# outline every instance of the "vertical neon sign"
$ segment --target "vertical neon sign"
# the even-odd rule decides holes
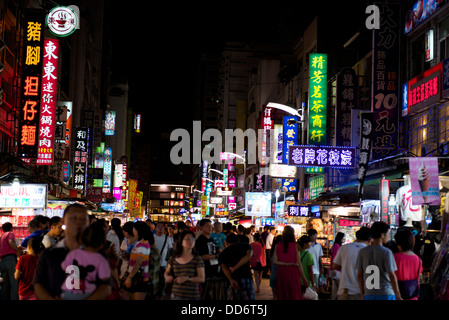
[[[310,54],[309,102],[309,122],[308,143],[312,145],[322,145],[327,143],[327,120],[326,122],[327,113],[327,54]]]

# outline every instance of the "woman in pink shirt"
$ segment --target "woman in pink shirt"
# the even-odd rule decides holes
[[[258,233],[254,233],[254,241],[250,244],[253,251],[253,255],[250,261],[251,268],[253,269],[254,273],[256,288],[255,292],[258,293],[260,292],[260,286],[262,279],[262,274],[263,270],[266,265],[265,248],[261,240],[261,235]]]
[[[413,234],[408,230],[401,230],[396,233],[395,237],[395,241],[400,252],[395,253],[394,256],[397,267],[397,269],[395,272],[398,282],[401,281],[418,279],[418,285],[419,283],[419,279],[423,269],[421,260],[412,250],[414,245],[415,239]],[[407,299],[403,296],[401,297],[405,300],[418,300],[418,294],[417,296]],[[400,295],[403,295],[402,291]]]

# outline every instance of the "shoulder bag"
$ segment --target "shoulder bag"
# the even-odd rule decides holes
[[[406,280],[397,280],[398,284],[399,290],[403,299],[409,299],[414,298],[419,296],[419,272],[421,264],[421,262],[419,259],[418,272],[417,277],[416,279]]]

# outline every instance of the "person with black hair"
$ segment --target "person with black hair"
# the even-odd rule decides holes
[[[32,283],[38,259],[40,252],[45,249],[42,243],[40,238],[36,237],[30,239],[27,244],[27,254],[21,256],[17,263],[15,272],[14,277],[18,281],[19,287],[18,292],[19,296],[19,300],[36,300]]]
[[[403,281],[417,280],[415,281],[419,283],[420,274],[422,273],[423,267],[421,259],[412,251],[415,243],[415,238],[412,232],[408,230],[398,230],[395,236],[395,241],[399,251],[400,252],[394,253],[394,257],[397,267],[395,274],[397,278],[399,284]],[[402,298],[405,300],[418,300],[419,291],[415,292],[415,294],[411,295],[405,290],[400,289]]]
[[[337,298],[337,293],[339,285],[340,275],[340,271],[336,269],[335,270],[332,266],[333,261],[344,241],[345,235],[343,232],[338,232],[336,236],[333,244],[331,250],[331,261],[330,272],[329,276],[332,282],[332,300],[336,300]]]
[[[321,244],[317,242],[317,238],[318,234],[316,230],[312,228],[306,231],[310,239],[311,237],[312,243],[311,247],[307,250],[312,254],[314,259],[313,272],[314,281],[315,285],[319,285],[319,280],[320,274],[324,274],[324,267],[322,261],[323,252]]]
[[[30,220],[27,227],[30,234],[22,241],[21,246],[22,248],[26,248],[27,246],[27,242],[32,238],[37,237],[41,237],[41,239],[44,235],[44,229],[39,229],[39,224],[38,220]]]
[[[63,284],[61,298],[65,300],[83,300],[88,297],[96,290],[99,283],[107,283],[111,277],[111,269],[108,260],[98,251],[103,250],[106,242],[106,236],[102,222],[94,222],[82,232],[81,236],[84,247],[73,250],[69,253],[61,264],[62,268],[68,273],[68,278]],[[77,275],[74,277],[72,273],[73,272]]]
[[[260,233],[256,232],[253,236],[254,241],[250,245],[253,251],[253,256],[250,261],[251,267],[253,271],[256,287],[255,293],[260,293],[260,285],[262,282],[262,273],[264,268],[266,264],[266,260],[264,244],[262,243]]]
[[[309,286],[315,290],[318,290],[314,281],[313,273],[313,269],[314,261],[313,256],[307,249],[311,248],[312,243],[312,239],[308,235],[304,235],[299,238],[298,242],[300,253],[300,258],[304,273],[306,278],[309,282]],[[306,288],[304,284],[301,282],[302,289],[302,293],[304,293]]]
[[[399,289],[395,272],[397,268],[392,251],[384,246],[390,239],[390,229],[389,225],[381,221],[377,221],[371,227],[371,232],[373,240],[371,245],[361,249],[359,253],[357,261],[358,279],[362,299],[367,300],[402,300]]]
[[[130,254],[130,257],[128,271],[129,273],[124,283],[127,291],[131,293],[130,299],[135,300],[144,300],[148,289],[148,281],[150,280],[149,273],[149,262],[151,250],[151,246],[154,245],[154,239],[152,231],[149,225],[145,222],[141,221],[134,222],[133,234],[137,241],[134,246]],[[132,281],[135,276],[137,277],[134,282]]]
[[[43,238],[42,243],[45,248],[47,248],[51,247],[55,245],[57,241],[57,237],[61,235],[62,231],[62,220],[59,216],[55,216],[50,219],[49,227],[49,231],[45,234]]]
[[[120,270],[119,279],[123,278],[128,268],[129,264],[129,260],[130,254],[134,245],[136,241],[133,231],[134,226],[134,222],[130,221],[127,221],[123,226],[124,239],[120,247],[120,260],[121,258]]]
[[[231,233],[226,236],[226,244],[227,246],[219,256],[219,262],[221,267],[222,277],[229,279],[229,284],[233,290],[234,298],[237,300],[255,300],[255,293],[250,265],[250,260],[252,256],[253,252],[252,248],[249,243],[247,236],[243,236],[247,239],[242,242],[240,236]]]
[[[24,251],[20,247],[16,245],[15,238],[13,231],[13,225],[9,222],[7,222],[2,225],[3,234],[0,237],[0,271],[2,275],[3,281],[1,286],[0,297],[1,300],[18,300],[18,283],[14,276],[15,271],[15,267],[17,263],[17,257],[20,257]]]
[[[205,277],[204,262],[195,250],[195,234],[190,230],[184,230],[179,236],[178,240],[175,244],[175,252],[168,262],[167,267],[164,274],[165,282],[172,285],[170,300],[200,300],[199,284],[204,283]]]
[[[356,233],[356,240],[353,242],[342,246],[338,251],[332,263],[332,268],[340,271],[340,279],[337,294],[337,300],[361,300],[361,296],[356,266],[359,251],[369,245],[371,240],[371,232],[369,228],[365,227],[361,227]]]
[[[54,300],[59,299],[62,291],[62,285],[65,283],[67,275],[66,270],[60,266],[70,252],[80,248],[82,241],[81,236],[83,232],[89,225],[89,220],[86,208],[82,205],[78,204],[71,204],[65,209],[63,217],[63,225],[65,225],[65,237],[54,246],[45,250],[41,253],[37,264],[35,276],[33,282],[35,294],[38,300]],[[111,294],[112,280],[110,277],[108,283],[99,283],[94,291],[87,298],[87,300],[104,300]]]
[[[276,286],[275,288],[277,300],[304,300],[301,289],[301,279],[305,286],[308,287],[309,283],[305,276],[300,259],[300,254],[299,245],[296,243],[295,238],[294,229],[290,226],[285,226],[282,235],[282,241],[276,245],[273,257],[273,263],[278,265],[278,268],[276,278]]]
[[[112,243],[117,255],[119,255],[120,251],[120,243],[121,243],[119,235],[122,236],[123,234],[122,230],[120,226],[120,220],[116,218],[111,220],[111,224],[110,226],[106,220],[104,220],[104,222],[107,230],[106,239]]]

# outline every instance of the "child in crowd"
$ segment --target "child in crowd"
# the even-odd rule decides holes
[[[19,296],[19,300],[36,300],[32,283],[38,259],[39,254],[44,248],[42,244],[41,237],[36,237],[29,239],[27,245],[27,254],[20,256],[16,266],[16,270],[14,276],[16,280],[18,280],[19,287],[18,290]]]
[[[221,253],[225,247],[226,239],[226,237],[223,232],[223,228],[222,223],[218,222],[215,222],[214,225],[214,232],[210,234],[210,239],[212,239],[213,240],[219,254],[220,253]]]
[[[68,275],[67,279],[62,286],[62,293],[61,297],[66,300],[83,300],[92,294],[96,289],[98,284],[96,279],[100,279],[103,282],[108,282],[111,277],[111,269],[107,260],[99,251],[104,248],[106,236],[102,223],[98,222],[93,222],[82,234],[82,242],[85,249],[77,249],[70,251],[66,258],[61,265]]]

